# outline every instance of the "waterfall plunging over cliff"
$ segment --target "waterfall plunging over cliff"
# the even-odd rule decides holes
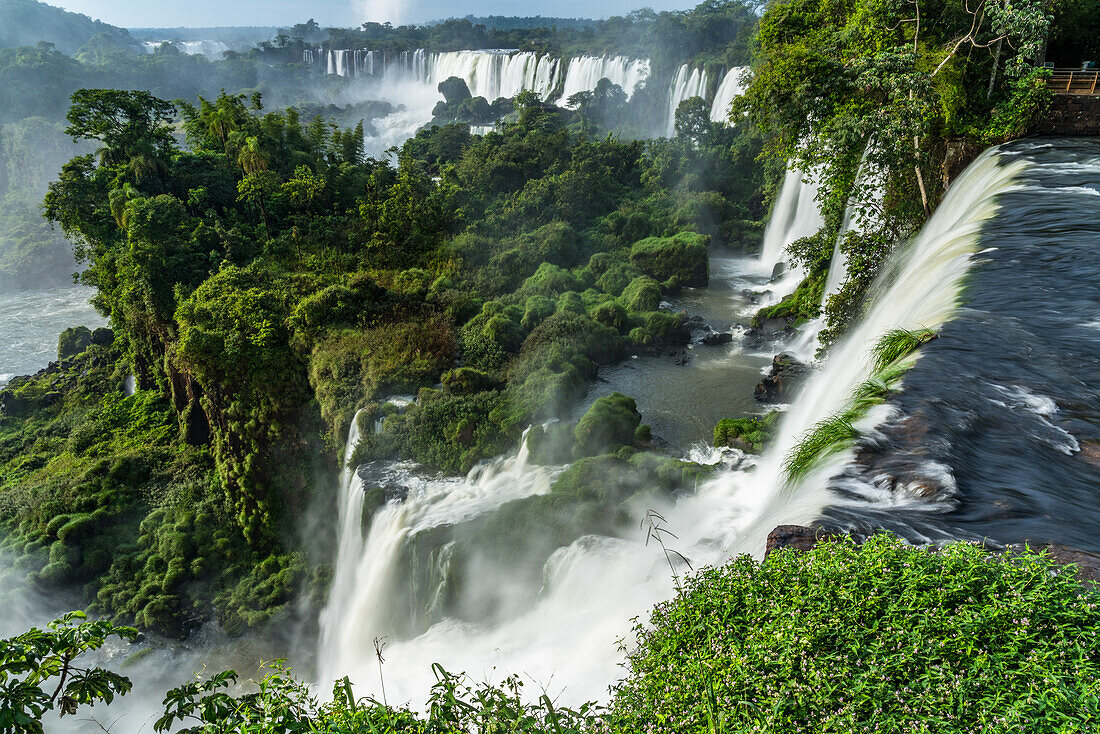
[[[767,273],[774,273],[779,265],[787,262],[786,248],[797,240],[814,234],[825,224],[816,200],[818,187],[814,179],[792,167],[787,169],[782,186],[773,206],[772,212],[764,231],[759,262],[760,268]],[[803,275],[800,269],[788,268],[772,285],[769,303],[777,302],[795,290]]]
[[[711,109],[711,121],[724,123],[728,122],[733,100],[743,94],[745,90],[745,76],[748,72],[748,67],[733,67],[723,78],[716,92]]]
[[[675,118],[676,112],[682,102],[693,97],[706,98],[708,79],[705,70],[699,69],[692,69],[686,64],[680,67],[673,79],[669,92],[668,119],[666,127],[666,135],[672,137],[675,133]]]
[[[395,572],[400,549],[438,528],[475,517],[491,517],[505,502],[550,490],[555,471],[528,464],[525,441],[517,454],[480,465],[464,479],[419,479],[408,465],[391,463],[367,466],[369,482],[401,488],[371,519],[367,533],[362,530],[362,471],[346,474],[341,504],[340,552],[331,597],[321,621],[321,685],[328,686],[334,676],[348,674],[359,685],[375,688],[377,677],[373,638],[387,636],[385,682],[391,700],[419,700],[432,683],[432,663],[482,679],[514,673],[529,675],[564,702],[575,703],[601,696],[618,673],[621,654],[615,640],[629,636],[630,620],[673,592],[666,557],[645,543],[644,532],[624,530],[621,537],[585,536],[559,549],[545,562],[542,584],[532,605],[479,624],[445,618],[404,637],[395,623],[407,614],[405,576]],[[786,480],[783,461],[811,427],[845,409],[855,388],[872,374],[872,346],[891,329],[935,328],[951,317],[983,223],[997,211],[997,197],[1014,187],[1021,165],[1004,165],[995,150],[983,156],[957,181],[919,235],[892,255],[870,296],[867,317],[837,345],[785,414],[773,443],[759,460],[743,457],[688,494],[668,500],[656,496],[644,501],[663,515],[669,529],[679,535],[673,546],[695,566],[721,563],[738,552],[761,553],[767,532],[778,523],[813,521],[833,499],[829,480],[852,460],[852,451],[839,451],[796,480]],[[500,585],[511,583],[506,559],[483,560],[461,578],[472,598],[494,599]],[[857,427],[869,431],[889,410],[877,407],[860,420]],[[437,565],[447,556],[445,545],[431,557]],[[644,514],[645,506],[630,506],[631,513]],[[523,547],[514,548],[515,559],[524,555]]]
[[[605,78],[623,89],[628,99],[632,97],[638,85],[644,82],[650,75],[650,62],[645,59],[632,59],[621,56],[579,56],[571,59],[565,74],[563,92],[557,104],[565,105],[573,94],[595,89],[599,81]]]

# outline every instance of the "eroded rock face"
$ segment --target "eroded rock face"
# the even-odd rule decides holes
[[[788,353],[782,353],[774,357],[770,373],[755,387],[754,396],[758,401],[766,403],[776,403],[783,402],[789,398],[793,389],[810,370],[807,366]]]

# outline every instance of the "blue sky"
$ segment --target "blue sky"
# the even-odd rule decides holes
[[[568,17],[605,17],[647,6],[659,10],[683,9],[694,6],[698,1],[653,0],[461,0],[278,0],[45,0],[50,3],[123,27],[154,27],[244,25],[289,25],[313,17],[322,25],[354,26],[366,20],[400,22],[417,22],[446,17],[493,14],[527,16],[538,15]]]

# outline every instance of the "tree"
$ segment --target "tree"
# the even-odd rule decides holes
[[[58,710],[61,716],[75,714],[79,705],[90,705],[99,701],[110,703],[116,695],[125,695],[133,686],[128,678],[102,668],[77,666],[77,660],[86,653],[101,648],[110,636],[130,641],[136,637],[137,630],[103,621],[87,622],[84,612],[74,611],[50,623],[45,630],[34,628],[24,634],[0,641],[0,731],[43,732],[42,717],[49,711]]]
[[[66,117],[70,123],[65,132],[76,140],[97,140],[104,144],[100,160],[107,165],[125,162],[138,152],[153,151],[158,155],[167,156],[175,147],[168,125],[175,115],[175,106],[146,92],[96,89],[80,89],[72,95],[72,105]]]

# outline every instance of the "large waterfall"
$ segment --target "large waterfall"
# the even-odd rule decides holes
[[[779,194],[774,203],[772,213],[764,232],[759,263],[761,270],[767,273],[775,273],[777,266],[787,261],[786,247],[799,239],[815,234],[825,224],[816,199],[819,187],[811,177],[790,166],[786,172]],[[788,268],[772,284],[769,303],[777,302],[795,290],[803,275],[799,268]]]
[[[606,78],[623,89],[629,99],[635,91],[638,85],[644,82],[650,74],[650,61],[643,59],[631,59],[621,56],[606,56],[602,57],[580,56],[570,60],[565,77],[563,91],[558,104],[565,104],[574,93],[594,90],[600,80]]]
[[[383,148],[398,143],[431,117],[431,109],[440,98],[436,90],[437,84],[451,77],[464,79],[473,95],[493,101],[499,98],[510,98],[522,91],[533,91],[543,100],[566,106],[570,97],[580,92],[591,91],[605,78],[622,88],[629,99],[651,76],[650,60],[617,56],[576,56],[565,61],[552,55],[502,50],[472,50],[430,53],[422,49],[391,54],[375,50],[305,49],[302,56],[303,63],[319,68],[326,74],[373,81],[377,86],[374,91],[396,104],[404,105],[407,111],[384,124],[396,129],[381,134]],[[679,66],[669,83],[665,119],[654,121],[653,132],[673,136],[676,110],[684,100],[699,96],[709,104],[712,122],[727,121],[732,100],[742,93],[746,67],[735,67],[724,75],[712,99],[708,74],[704,69],[685,65]]]
[[[403,613],[403,578],[394,574],[401,546],[432,528],[492,513],[506,501],[549,490],[555,471],[527,464],[525,443],[516,455],[484,464],[463,479],[418,479],[407,465],[370,466],[344,476],[338,565],[330,602],[322,617],[321,684],[345,673],[367,690],[377,690],[378,672],[374,639],[386,638],[384,679],[390,701],[419,701],[432,682],[431,665],[438,662],[448,670],[468,672],[475,680],[497,680],[509,673],[522,673],[568,703],[601,697],[619,672],[619,638],[629,638],[631,620],[673,591],[667,559],[638,531],[615,538],[587,536],[559,550],[547,561],[535,605],[489,623],[473,624],[446,619],[403,639],[395,623]],[[689,494],[674,501],[651,500],[678,538],[672,546],[696,567],[723,562],[737,552],[761,553],[766,533],[778,523],[814,521],[833,498],[828,481],[852,459],[851,451],[836,454],[796,481],[786,481],[783,460],[813,425],[845,409],[855,387],[872,374],[870,348],[891,329],[936,328],[952,316],[983,223],[997,211],[997,198],[1014,186],[1023,164],[1004,165],[996,151],[981,156],[955,183],[921,233],[889,259],[883,279],[873,288],[867,318],[836,346],[821,369],[812,376],[783,419],[777,439],[758,461],[744,457]],[[401,489],[372,518],[367,533],[361,530],[363,472],[385,485],[387,473]],[[470,594],[492,599],[509,577],[506,567],[488,563],[462,578]],[[874,409],[858,426],[869,431],[889,410]],[[646,508],[633,507],[639,518]]]

